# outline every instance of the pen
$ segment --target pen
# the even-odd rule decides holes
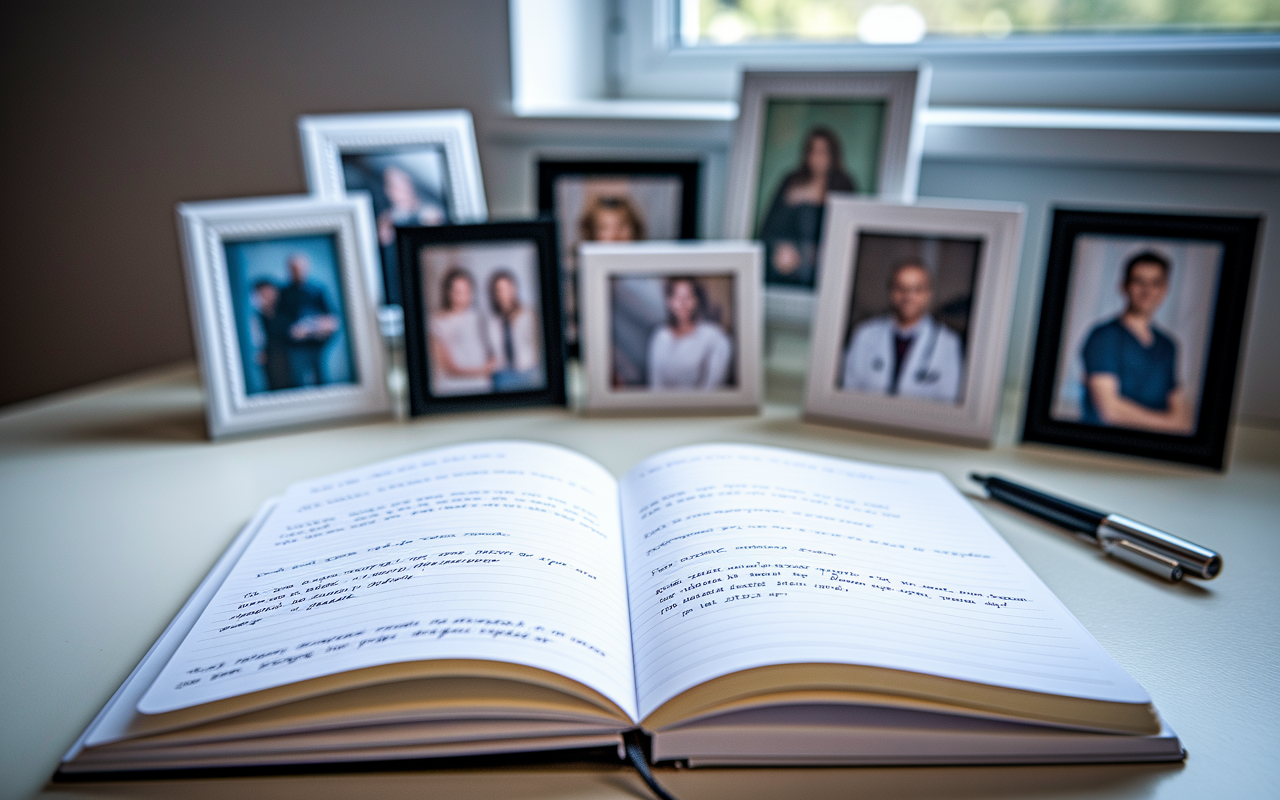
[[[970,479],[983,486],[992,498],[1059,525],[1100,546],[1106,554],[1173,581],[1180,581],[1185,575],[1210,580],[1221,572],[1222,560],[1217,553],[1170,534],[1119,515],[1091,509],[998,477],[970,473]]]

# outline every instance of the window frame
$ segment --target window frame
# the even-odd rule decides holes
[[[1100,29],[1095,32],[1083,30],[1077,33],[1020,33],[1000,38],[945,36],[902,45],[867,44],[850,40],[805,40],[795,39],[759,40],[738,44],[689,45],[682,43],[680,0],[611,0],[634,7],[649,5],[652,10],[652,31],[654,44],[670,51],[758,51],[756,55],[772,54],[787,50],[807,50],[822,48],[841,51],[894,48],[917,51],[916,55],[925,56],[947,53],[1040,52],[1053,50],[1077,53],[1155,51],[1180,52],[1212,50],[1254,49],[1262,40],[1270,40],[1271,46],[1280,41],[1280,27],[1271,31],[1225,30],[1218,32],[1201,31],[1182,33],[1159,30],[1146,32]]]
[[[794,69],[894,67],[929,62],[935,73],[935,100],[941,105],[1130,108],[1237,111],[1273,111],[1280,107],[1280,33],[1162,34],[1026,34],[999,40],[940,38],[909,45],[871,45],[853,42],[761,41],[729,45],[684,45],[680,40],[679,0],[611,0],[612,27],[604,42],[612,55],[605,60],[616,73],[606,76],[619,98],[736,100],[738,76],[743,69]],[[1188,97],[1143,96],[1163,80],[1176,83],[1187,70],[1199,70],[1203,75]],[[1013,78],[1002,88],[1000,74],[1012,77],[1029,71],[1044,75],[1043,92],[1030,92]],[[957,87],[980,80],[990,84],[985,91],[962,90]],[[1228,91],[1241,81],[1254,85],[1256,92]],[[1271,75],[1273,90],[1259,85],[1258,74]],[[1218,71],[1221,81],[1203,80],[1204,70]],[[1129,93],[1116,89],[1132,83]]]

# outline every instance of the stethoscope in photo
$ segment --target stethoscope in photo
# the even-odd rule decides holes
[[[924,385],[931,385],[938,382],[942,378],[940,370],[936,369],[933,363],[936,347],[940,333],[939,324],[935,323],[930,326],[930,332],[921,357],[921,365],[913,375],[916,383]],[[877,356],[872,363],[873,370],[878,371],[883,370],[886,365],[884,359]]]

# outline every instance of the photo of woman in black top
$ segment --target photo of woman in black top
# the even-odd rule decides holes
[[[760,229],[759,237],[766,245],[766,283],[810,287],[814,285],[824,204],[828,191],[857,192],[856,182],[846,169],[840,138],[831,128],[815,125],[805,137],[801,164],[782,179]]]

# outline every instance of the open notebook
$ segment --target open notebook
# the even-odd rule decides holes
[[[524,442],[487,442],[433,450],[297,485],[258,512],[152,649],[63,760],[63,776],[154,770],[307,764],[580,749],[611,745],[637,726],[651,736],[653,759],[708,764],[1003,763],[1179,760],[1179,740],[1161,723],[1145,691],[1118,666],[961,494],[942,475],[745,445],[699,445],[657,454],[618,481],[596,462],[560,447]]]

